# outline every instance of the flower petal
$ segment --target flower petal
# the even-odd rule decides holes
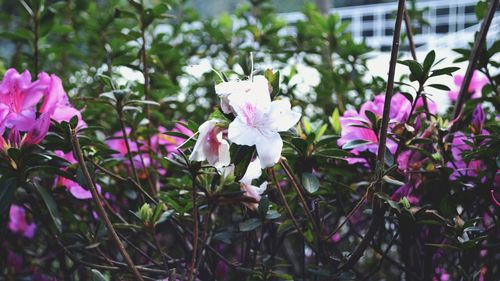
[[[262,168],[266,168],[274,166],[278,162],[280,158],[283,145],[283,142],[279,133],[275,132],[268,132],[265,138],[259,138],[256,143],[256,147],[258,156],[259,156],[260,162]]]
[[[250,146],[255,145],[257,141],[261,138],[261,134],[259,130],[254,127],[251,127],[247,125],[241,116],[238,116],[234,121],[230,123],[228,130],[228,138],[230,141],[240,145],[245,145]]]
[[[272,130],[280,132],[281,131],[285,131],[289,129],[295,125],[300,120],[301,114],[292,110],[291,109],[291,105],[289,100],[276,100],[271,103],[271,109],[269,115],[270,122],[269,126]]]

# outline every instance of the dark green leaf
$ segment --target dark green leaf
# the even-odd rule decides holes
[[[27,183],[34,187],[39,194],[47,209],[49,213],[53,223],[59,233],[63,232],[62,231],[62,224],[59,213],[58,207],[56,203],[50,193],[49,193],[42,187],[37,184],[35,184]]]
[[[303,173],[302,176],[302,184],[307,191],[312,194],[318,190],[320,186],[320,183],[318,179],[314,174],[310,173]]]
[[[238,226],[240,231],[245,232],[251,231],[255,229],[261,225],[261,223],[259,219],[255,218],[251,218],[247,220],[240,223],[239,224]]]
[[[373,143],[370,141],[365,140],[361,140],[357,139],[359,140],[354,140],[347,143],[342,146],[343,149],[351,149],[365,145]]]

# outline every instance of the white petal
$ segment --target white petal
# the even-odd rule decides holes
[[[255,189],[258,194],[261,195],[265,192],[267,188],[268,182],[266,182],[268,181],[264,182],[258,187],[255,186]]]
[[[194,161],[202,161],[206,160],[206,156],[204,150],[204,146],[206,142],[208,134],[213,127],[213,123],[212,120],[209,120],[200,125],[198,138],[191,154],[189,158],[189,160]]]
[[[233,108],[237,115],[242,115],[245,113],[244,110],[249,105],[253,106],[257,111],[262,112],[268,112],[270,108],[271,104],[271,100],[267,80],[262,76],[256,76],[251,84],[251,87],[247,88],[245,84],[243,90],[232,94],[228,97],[229,101],[229,105]]]
[[[240,183],[242,183],[251,184],[252,180],[256,179],[260,177],[262,173],[259,158],[258,160],[258,157],[252,161],[249,165],[243,177],[241,178]]]
[[[213,166],[217,168],[219,167],[228,166],[230,163],[230,149],[229,151],[230,146],[228,142],[226,140],[222,140],[220,145],[219,148],[219,157],[218,162],[213,164]]]
[[[231,81],[227,82],[223,82],[215,85],[215,90],[216,94],[220,97],[221,108],[224,113],[228,114],[232,112],[231,106],[229,105],[229,101],[228,97],[232,94],[245,91],[245,89],[250,89],[252,84],[250,81]]]
[[[301,114],[292,110],[291,109],[291,103],[287,100],[276,100],[271,103],[271,108],[270,112],[268,116],[269,122],[268,128],[278,132],[285,131],[289,129],[295,125],[300,120]]]
[[[260,131],[253,127],[249,127],[243,120],[243,117],[238,116],[230,124],[228,130],[228,138],[230,141],[240,145],[244,145],[251,146],[256,144],[256,143],[261,137]]]
[[[273,132],[268,132],[265,138],[260,138],[256,144],[257,153],[259,157],[262,168],[266,168],[274,166],[279,160],[281,156],[282,146],[283,148],[283,142],[279,133]]]

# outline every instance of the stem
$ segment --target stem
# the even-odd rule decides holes
[[[461,86],[458,97],[457,102],[455,106],[453,119],[457,119],[458,117],[462,115],[462,109],[467,97],[468,92],[468,88],[472,78],[472,76],[476,67],[476,63],[480,57],[481,53],[489,28],[498,6],[500,0],[493,0],[489,3],[487,14],[484,19],[478,36],[475,41],[471,54],[469,58],[469,63]],[[457,122],[455,122],[449,132],[452,133],[458,129]]]
[[[149,70],[147,58],[146,42],[146,38],[145,34],[146,32],[144,24],[141,19],[140,25],[141,37],[142,40],[141,49],[142,67],[143,65],[142,71],[144,79],[144,95],[146,100],[150,100],[150,83]],[[152,148],[152,143],[150,137],[148,133],[147,139],[148,147],[148,151],[150,162],[151,167],[154,167],[154,162]],[[151,115],[150,108],[149,104],[146,104],[145,107],[146,116],[149,121],[147,125],[148,129],[151,129]],[[148,181],[153,194],[156,194],[156,190],[153,185],[150,177],[150,173],[147,173]],[[148,169],[144,166],[145,170]]]
[[[316,253],[317,253],[317,251],[316,247],[311,244],[306,237],[300,226],[287,202],[286,198],[282,190],[279,185],[276,175],[273,169],[269,167],[268,172],[271,176],[273,181],[276,186],[276,190],[277,189],[284,204],[286,210],[295,227],[298,232],[302,237],[304,241],[306,241],[309,247]]]
[[[382,119],[382,123],[379,135],[379,143],[377,157],[375,181],[375,192],[379,192],[382,191],[382,177],[385,164],[385,157],[387,134],[392,95],[393,95],[395,71],[400,39],[401,26],[405,7],[405,0],[399,0],[396,20],[395,24],[389,69],[388,79]],[[385,211],[385,207],[380,200],[375,197],[373,206],[373,217],[369,228],[366,234],[360,243],[352,253],[346,263],[341,266],[341,270],[348,270],[352,268],[362,256],[366,248],[369,246],[371,238],[376,235],[380,226],[383,221],[383,215]]]
[[[92,163],[96,168],[100,170],[105,174],[119,181],[130,183],[140,190],[142,194],[146,196],[150,201],[156,205],[158,202],[142,188],[138,182],[131,178],[124,178],[119,175],[112,172],[90,159],[86,158],[86,160]]]
[[[377,175],[377,181],[380,182],[381,172],[384,168],[385,164],[385,156],[387,136],[388,127],[390,110],[394,87],[394,81],[396,65],[400,40],[401,25],[405,7],[405,0],[399,0],[397,16],[396,20],[392,46],[387,85],[381,127],[379,135],[379,141],[377,157],[377,166],[376,171]]]
[[[121,102],[119,102],[116,109],[119,117],[119,120],[120,126],[127,151],[127,155],[129,160],[133,175],[136,182],[140,182],[139,179],[138,175],[137,170],[134,163],[132,153],[129,142],[124,122],[123,113],[123,111],[121,107]]]
[[[365,200],[367,197],[368,193],[370,189],[367,189],[367,191],[365,193],[352,210],[347,214],[345,219],[340,223],[334,231],[330,233],[328,237],[330,238],[331,237],[339,231],[350,219],[355,213],[362,205],[362,204]]]
[[[124,246],[120,240],[111,222],[104,209],[103,205],[104,205],[100,198],[91,176],[86,166],[84,158],[77,135],[76,130],[77,129],[71,128],[71,139],[73,150],[77,157],[77,160],[86,180],[86,182],[91,191],[92,197],[97,207],[97,210],[101,219],[103,220],[107,228],[111,235],[112,239],[116,245],[119,251],[125,260],[131,273],[135,276],[135,279],[139,281],[144,281],[141,275],[128,254]]]
[[[34,13],[33,17],[34,31],[33,29],[34,41],[34,47],[33,45],[34,51],[34,71],[35,75],[38,73],[39,69],[39,20],[39,12],[38,10]]]
[[[192,256],[189,274],[187,279],[188,281],[192,281],[194,272],[196,269],[196,263],[198,247],[199,232],[198,217],[198,212],[196,198],[197,193],[196,192],[196,173],[192,173],[192,178],[193,182],[192,187],[192,205],[193,203],[192,215],[194,222],[193,246],[192,251]]]
[[[405,7],[404,14],[404,18],[405,26],[407,34],[410,50],[413,60],[417,60],[416,49],[413,39],[413,33],[411,25],[411,21],[407,10]]]
[[[320,234],[319,229],[312,216],[311,213],[309,206],[304,196],[303,191],[302,193],[303,188],[297,179],[292,172],[291,168],[290,167],[286,161],[286,159],[280,159],[280,164],[291,181],[292,182],[292,186],[295,188],[304,207],[306,215],[311,222],[314,228],[319,235],[318,238],[322,238]]]

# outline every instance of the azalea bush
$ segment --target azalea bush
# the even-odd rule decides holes
[[[482,26],[467,48],[455,49],[455,64],[445,64],[438,50],[417,58],[411,43],[412,33],[402,27],[406,2],[401,0],[394,14],[395,27],[387,78],[374,76],[366,66],[371,50],[362,42],[356,42],[337,15],[322,15],[313,4],[304,6],[303,19],[290,26],[279,19],[269,0],[251,0],[231,14],[204,20],[185,1],[64,1],[24,0],[1,2],[0,35],[0,183],[0,280],[17,280],[497,280],[499,268],[500,145],[498,56],[500,41],[487,35],[498,1],[478,2],[476,11]],[[408,3],[407,26],[423,26],[422,12]],[[465,73],[456,64],[461,62],[468,64]],[[447,79],[454,82],[451,88],[442,83]],[[396,68],[405,74],[396,76]]]

